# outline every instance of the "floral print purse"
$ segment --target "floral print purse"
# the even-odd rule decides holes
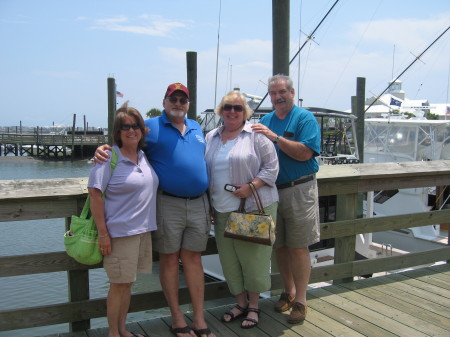
[[[275,224],[271,216],[272,215],[265,214],[257,191],[253,184],[249,183],[253,194],[255,198],[258,209],[258,211],[254,213],[246,213],[244,207],[246,199],[242,199],[238,210],[231,213],[225,226],[224,237],[247,241],[272,246],[275,240]]]

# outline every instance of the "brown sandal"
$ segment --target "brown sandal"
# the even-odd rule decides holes
[[[237,304],[229,311],[225,312],[221,319],[223,323],[229,323],[241,317],[246,315],[247,311],[247,308],[244,308]],[[231,311],[233,308],[237,308],[241,313],[236,315]],[[231,316],[230,317],[229,321],[225,319],[225,315]]]
[[[249,308],[251,307],[247,308],[247,313],[250,312],[252,312],[257,313],[258,319],[258,320],[251,318],[247,318],[249,317],[244,318],[241,325],[241,328],[245,329],[249,329],[253,328],[257,326],[259,322],[260,309],[254,308]],[[243,324],[245,321],[253,323],[254,324],[248,325],[243,325]]]

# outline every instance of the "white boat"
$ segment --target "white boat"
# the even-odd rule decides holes
[[[403,119],[381,118],[365,119],[364,163],[449,160],[450,156],[450,120]],[[423,212],[440,207],[435,205],[436,199],[436,191],[434,187],[386,191],[375,191],[373,198],[373,213],[369,212],[368,216],[384,216]],[[372,241],[410,252],[420,251],[440,247],[446,243],[447,237],[442,232],[439,224],[420,227],[414,227],[402,230],[373,233]],[[370,197],[367,202],[372,202]]]

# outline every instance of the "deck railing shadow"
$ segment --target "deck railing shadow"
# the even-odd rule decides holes
[[[321,224],[321,239],[335,239],[334,265],[313,267],[310,282],[312,283],[332,280],[336,282],[350,282],[356,276],[423,265],[450,259],[450,249],[448,245],[438,249],[402,255],[355,261],[355,241],[358,234],[444,223],[450,223],[450,210],[443,210],[376,218],[358,218],[357,213],[361,193],[377,190],[450,185],[450,161],[423,162],[337,165],[322,166],[318,174],[319,190],[320,196],[337,195],[336,210],[337,221]],[[7,310],[0,311],[0,331],[3,331],[64,323],[69,323],[72,331],[84,330],[90,328],[90,319],[106,316],[106,298],[89,299],[89,270],[102,267],[101,264],[90,266],[81,265],[62,252],[46,253],[0,257],[0,277],[6,277],[63,271],[67,271],[67,278],[69,293],[67,302],[49,305]],[[66,218],[66,228],[71,215],[80,213],[87,193],[87,178],[60,179],[0,181],[0,223],[5,222],[57,218]],[[130,311],[134,312],[167,307],[162,291],[132,294]],[[218,281],[205,284],[205,300],[231,297],[225,282]],[[279,274],[272,274],[272,290],[279,290],[283,287]],[[180,304],[191,303],[187,288],[183,287],[180,291]],[[211,236],[205,255],[216,254],[215,240]]]

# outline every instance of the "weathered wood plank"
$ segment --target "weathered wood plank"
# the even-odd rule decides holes
[[[14,256],[0,257],[0,277],[5,277],[23,275],[52,272],[71,270],[84,270],[102,267],[102,263],[92,266],[84,265],[77,262],[66,254],[66,252],[55,252],[51,253],[45,253],[21,255]]]
[[[156,319],[152,320],[148,320],[139,322],[139,324],[148,336],[172,337],[174,336],[170,331],[168,326],[163,319]]]
[[[441,296],[441,298],[446,297],[444,298],[450,299],[450,290],[445,289],[434,285],[433,284],[429,284],[420,280],[413,279],[401,274],[391,274],[386,276],[386,278],[390,278],[397,281],[401,281],[403,283],[411,286],[412,287],[418,288],[424,290],[429,293],[435,294]]]
[[[287,323],[287,318],[288,312],[281,314],[274,311],[273,307],[278,298],[276,297],[272,297],[260,303],[260,308],[267,312],[271,318],[281,322],[302,336],[311,336],[324,337],[332,335],[334,336],[359,337],[363,335],[334,320],[334,319],[323,314],[308,306],[307,319],[302,325],[291,325]]]
[[[220,317],[219,313],[221,309],[223,313],[223,306],[219,306],[217,310],[213,309],[211,310],[209,309],[205,311],[205,319],[207,323],[209,328],[215,333],[217,337],[221,336],[222,337],[227,337],[247,336],[244,331],[244,335],[240,335],[235,332],[235,329],[232,328],[233,325],[239,324],[239,330],[240,328],[240,321],[238,320],[228,324],[224,324],[220,319],[221,315]],[[186,314],[187,323],[190,324],[193,322],[193,313],[191,312]],[[168,318],[165,320],[166,324],[171,324],[172,319]],[[267,336],[263,331],[260,336]],[[253,331],[253,336],[255,336],[256,331]],[[257,331],[260,332],[261,330]]]
[[[0,257],[0,277],[5,277],[43,273],[62,271],[83,270],[102,268],[102,263],[94,265],[84,265],[77,262],[66,254],[66,252],[53,252],[49,253],[44,253],[10,256]],[[217,254],[217,248],[214,237],[210,237],[206,249],[201,255],[206,255]],[[155,253],[153,256],[153,261],[159,261],[159,256]]]
[[[390,329],[385,329],[381,328],[370,319],[369,320],[359,317],[353,307],[344,309],[340,306],[343,305],[343,301],[337,302],[337,306],[328,302],[326,298],[322,298],[316,290],[318,289],[308,290],[307,296],[308,302],[308,306],[320,312],[329,317],[331,317],[336,321],[366,336],[389,337],[397,336],[395,334],[390,332]]]
[[[430,311],[436,313],[445,315],[450,309],[450,302],[443,300],[442,296],[430,293],[425,290],[410,286],[395,280],[382,277],[377,277],[366,281],[368,285],[374,287],[374,289],[382,288],[385,293],[389,291],[392,296],[398,297],[413,304],[416,302],[421,302],[423,306],[426,303]],[[371,284],[372,281],[375,284]]]
[[[325,223],[321,223],[321,239],[337,238],[339,237],[358,234],[384,231],[398,229],[445,223],[450,221],[450,210],[441,210],[435,211],[401,215],[366,218],[347,220]]]
[[[405,335],[410,336],[427,336],[428,332],[434,335],[441,335],[445,333],[450,326],[443,321],[448,321],[443,316],[426,312],[420,306],[420,302],[414,305],[404,301],[403,299],[394,298],[380,291],[371,291],[371,289],[366,289],[366,291],[352,291],[346,288],[344,283],[339,287],[326,287],[324,289],[346,299],[356,303],[359,303],[366,308],[381,314],[394,321],[391,325],[400,325],[399,329],[403,330]]]
[[[32,198],[46,198],[70,196],[79,196],[87,193],[87,178],[57,178],[53,179],[44,179],[22,180],[0,180],[0,190],[2,191],[0,200],[8,200]]]
[[[23,199],[0,201],[0,223],[5,222],[32,220],[58,218],[63,218],[80,213],[78,205],[85,202],[85,197],[81,196],[78,198],[58,198],[50,199],[52,198],[42,199]]]
[[[380,333],[384,330],[399,336],[412,336],[423,337],[427,335],[418,331],[414,328],[409,327],[401,321],[392,319],[390,310],[384,305],[385,312],[379,312],[381,307],[376,301],[371,301],[359,295],[346,296],[346,290],[339,292],[338,287],[330,287],[318,288],[310,291],[311,295],[319,297],[324,301],[334,306],[353,314],[358,317],[374,324],[376,327],[373,328],[376,333]],[[368,306],[368,301],[373,306],[371,307]]]
[[[430,284],[443,289],[450,290],[450,276],[447,275],[447,276],[436,273],[434,274],[430,274],[429,270],[423,269],[424,268],[420,269],[417,269],[409,271],[406,273],[402,273],[402,275]]]
[[[355,164],[343,165],[322,165],[317,175],[320,195],[333,195],[362,192],[375,190],[429,186],[441,186],[450,185],[450,159],[441,161],[396,163]],[[0,181],[0,201],[4,200],[54,196],[77,196],[86,194],[87,178],[60,178],[56,179],[22,180],[6,180]]]
[[[320,196],[354,193],[381,190],[389,190],[399,188],[406,188],[450,185],[450,176],[447,174],[450,169],[450,160],[439,160],[441,161],[419,162],[380,163],[368,164],[326,165],[321,166],[317,175],[319,186],[319,192]]]
[[[450,255],[450,247],[448,247],[417,253],[409,253],[403,255],[356,261],[312,268],[311,272],[310,283],[320,282],[355,276],[358,276],[390,270],[402,269],[419,265],[423,265],[445,260]],[[274,276],[272,279],[274,283]]]
[[[383,311],[389,311],[389,315],[395,319],[404,322],[425,334],[429,332],[437,335],[441,335],[450,330],[450,324],[447,313],[449,312],[448,308],[440,306],[440,310],[436,310],[437,306],[432,302],[430,302],[425,299],[415,297],[415,301],[411,301],[410,297],[415,295],[407,292],[402,292],[402,296],[400,296],[388,286],[378,286],[373,282],[358,282],[350,284],[342,284],[341,287],[346,289],[347,293],[338,293],[342,296],[357,298],[356,294],[360,294],[360,300],[364,299],[364,304],[373,309]],[[337,294],[337,288],[333,288],[329,290]],[[392,307],[386,310],[386,306]],[[368,287],[363,285],[367,283]]]
[[[334,258],[335,264],[346,262],[353,261],[355,256],[356,235],[347,235],[345,236],[335,238],[335,247]],[[337,198],[336,207],[339,211],[337,213],[337,220],[341,220],[354,219],[357,217],[357,203],[358,193],[351,193],[353,194],[338,195]],[[347,278],[343,278],[335,281],[342,282],[349,282],[352,280],[352,276]]]

